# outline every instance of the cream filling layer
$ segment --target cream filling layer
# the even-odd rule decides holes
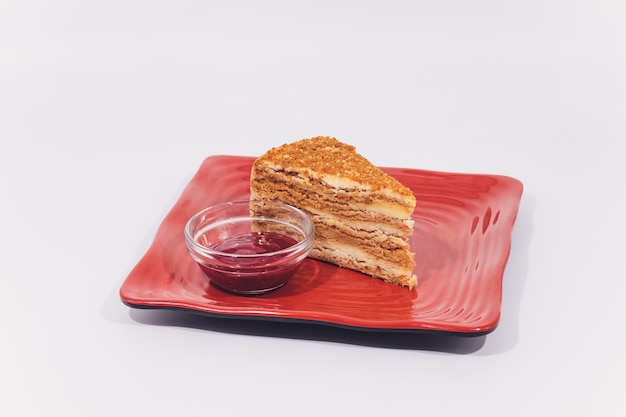
[[[385,242],[389,245],[397,247],[408,247],[407,239],[407,233],[401,229],[397,228],[392,225],[376,222],[361,221],[353,220],[321,210],[307,206],[301,206],[301,210],[310,213],[315,223],[321,227],[333,228],[340,232],[359,238],[364,238],[378,244]],[[408,220],[401,223],[411,230],[413,226],[413,220]]]
[[[412,276],[413,268],[408,268],[380,257],[376,257],[356,247],[333,242],[332,246],[326,247],[324,246],[318,247],[311,253],[312,257],[338,264],[373,276],[395,280],[403,282],[408,280]]]
[[[358,196],[364,201],[355,201],[350,195],[343,191],[336,192],[331,190],[312,185],[307,188],[301,188],[288,187],[282,180],[280,183],[272,182],[277,187],[267,192],[270,196],[279,195],[283,198],[290,199],[294,204],[299,205],[309,200],[313,202],[317,201],[327,205],[329,209],[334,209],[338,211],[350,210],[365,213],[369,216],[382,216],[403,221],[409,218],[413,211],[413,207],[408,207],[389,200],[381,200],[379,196],[362,194]],[[255,186],[253,182],[252,193],[253,197],[263,198],[267,193],[259,186]]]
[[[251,181],[253,183],[262,179],[273,182],[274,187],[281,183],[285,192],[294,187],[294,183],[299,184],[304,194],[313,191],[323,196],[329,196],[324,198],[332,201],[332,196],[337,196],[343,194],[357,193],[364,196],[370,196],[377,201],[374,206],[369,203],[355,203],[358,208],[366,207],[370,210],[392,217],[404,217],[412,215],[412,209],[415,205],[415,196],[408,197],[399,195],[388,189],[383,189],[372,192],[370,187],[336,176],[319,176],[307,170],[301,171],[288,171],[281,167],[271,165],[266,168],[275,174],[262,178],[258,178],[253,174]]]

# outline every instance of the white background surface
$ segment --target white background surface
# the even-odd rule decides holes
[[[626,129],[626,4],[621,1],[264,1],[3,1],[0,11],[0,416],[78,415],[83,416],[260,415],[284,416],[407,415],[535,416],[576,415],[619,416],[626,415],[626,301],[624,169]],[[325,328],[211,320],[179,314],[131,310],[119,301],[118,288],[148,247],[159,224],[205,157],[218,154],[258,155],[272,146],[315,135],[330,135],[353,145],[376,165],[509,175],[525,183],[505,279],[500,327],[486,337],[457,340],[437,337],[381,336]]]

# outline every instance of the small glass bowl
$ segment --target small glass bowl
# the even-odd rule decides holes
[[[286,284],[312,250],[314,242],[314,224],[308,215],[295,207],[277,202],[261,201],[234,201],[209,207],[199,212],[189,219],[184,230],[186,244],[189,254],[198,264],[210,281],[222,289],[233,293],[249,295],[266,293],[281,287]]]

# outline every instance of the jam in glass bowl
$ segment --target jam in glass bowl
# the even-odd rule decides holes
[[[293,206],[276,202],[254,200],[229,202],[205,208],[191,217],[185,226],[184,232],[187,249],[190,255],[198,264],[208,279],[219,288],[234,293],[247,295],[262,294],[279,288],[286,284],[312,250],[314,242],[314,224],[308,215]]]

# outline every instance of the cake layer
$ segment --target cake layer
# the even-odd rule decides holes
[[[308,214],[313,220],[317,224],[330,228],[343,235],[355,237],[359,239],[366,240],[365,245],[381,247],[388,249],[398,249],[396,248],[408,249],[409,247],[405,234],[397,233],[398,229],[388,225],[382,225],[377,222],[359,221],[355,221],[348,218],[319,210],[313,210],[306,206],[306,201],[299,207]]]
[[[397,221],[401,223],[406,223],[412,213],[412,207],[407,207],[396,202],[365,192],[360,193],[356,198],[347,193],[328,188],[300,183],[290,184],[288,177],[280,177],[276,175],[259,175],[253,174],[251,183],[253,192],[265,196],[272,196],[278,199],[302,202],[307,200],[311,207],[322,207],[326,210],[338,212],[352,212],[351,217],[375,221],[383,223],[387,221]],[[410,233],[413,225],[408,225],[405,233]]]
[[[260,192],[266,190],[273,194],[279,195],[283,193],[299,199],[307,199],[325,204],[349,204],[355,208],[364,209],[390,217],[405,218],[411,215],[415,204],[415,198],[398,197],[384,189],[371,190],[359,189],[357,193],[352,189],[344,189],[336,188],[324,182],[316,181],[310,178],[303,178],[294,174],[290,171],[278,170],[260,163],[253,168],[252,176],[254,189]]]
[[[382,215],[379,210],[375,210],[376,204],[359,206],[350,204],[346,202],[341,203],[317,198],[311,199],[310,195],[306,196],[292,190],[272,193],[255,190],[251,194],[251,198],[261,200],[274,200],[297,206],[313,217],[318,216],[329,219],[328,221],[344,222],[352,228],[358,230],[378,231],[403,239],[412,233],[413,220]]]
[[[335,264],[342,267],[350,269],[393,283],[405,286],[411,289],[416,285],[417,281],[416,276],[412,275],[413,266],[404,266],[384,258],[373,256],[351,245],[347,245],[334,242],[331,244],[318,244],[311,253],[310,257]]]
[[[381,256],[386,252],[392,255],[393,251],[402,252],[404,253],[410,249],[406,242],[401,243],[396,240],[388,238],[384,234],[375,232],[368,232],[351,230],[344,227],[337,227],[337,223],[323,223],[313,218],[316,228],[316,238],[318,242],[325,241],[333,241],[356,245],[360,247],[365,251]]]

